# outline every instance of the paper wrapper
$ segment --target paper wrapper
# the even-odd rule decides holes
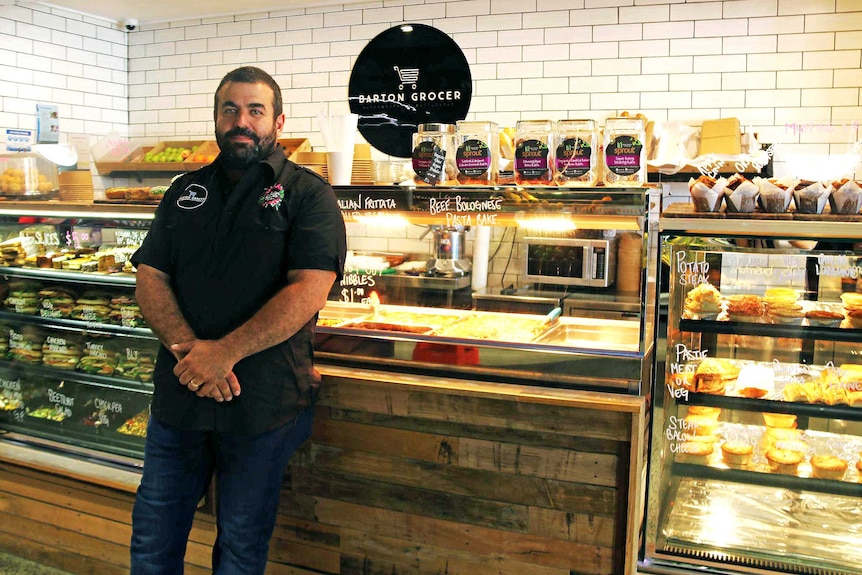
[[[800,213],[818,214],[822,213],[828,200],[831,190],[818,181],[801,189],[797,189],[793,192],[796,211]]]
[[[689,182],[689,187],[695,211],[702,212],[714,212],[719,211],[724,193],[727,183],[727,179],[722,177],[718,179],[712,188],[703,182],[692,179]]]
[[[755,183],[746,180],[742,183],[734,190],[725,189],[725,198],[728,211],[742,213],[749,213],[755,210],[760,191]]]
[[[760,193],[759,202],[764,212],[773,213],[782,213],[788,210],[792,197],[791,188],[787,189],[783,189],[766,179],[762,178],[755,178],[754,183],[758,186]]]
[[[862,206],[862,189],[854,180],[849,180],[832,193],[829,197],[829,201],[831,208],[833,214],[851,215],[858,214]]]

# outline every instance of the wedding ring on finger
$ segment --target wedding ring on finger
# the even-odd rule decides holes
[[[189,381],[188,387],[196,390],[199,386],[195,383],[194,379],[193,379]]]

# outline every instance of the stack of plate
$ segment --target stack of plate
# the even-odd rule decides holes
[[[59,188],[59,199],[62,201],[85,202],[92,202],[94,198],[94,192],[92,176],[88,170],[76,170],[72,171],[63,171],[58,174]]]
[[[356,144],[354,148],[354,155],[352,169],[351,184],[356,185],[370,185],[374,183],[373,170],[373,163],[371,159],[370,144]],[[294,161],[298,164],[303,166],[317,173],[323,177],[328,179],[328,173],[325,152],[313,152],[301,151],[294,154]]]

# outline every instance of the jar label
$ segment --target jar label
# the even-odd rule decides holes
[[[536,179],[547,178],[549,170],[549,148],[546,142],[535,139],[520,141],[515,150],[515,169],[523,179]]]
[[[477,178],[485,175],[491,169],[492,161],[491,151],[487,143],[481,140],[475,139],[468,139],[459,147],[456,153],[456,165],[460,174],[473,178]]]
[[[564,139],[556,149],[556,171],[567,178],[577,178],[583,176],[589,172],[591,168],[592,149],[588,141],[575,137]]]
[[[424,141],[419,143],[413,151],[412,158],[412,165],[418,179],[430,184],[435,185],[441,180],[445,169],[445,163],[446,151],[432,141]]]
[[[605,150],[605,162],[608,168],[614,173],[621,176],[629,176],[637,173],[642,170],[641,161],[641,152],[643,147],[640,140],[631,136],[618,136],[610,141]]]

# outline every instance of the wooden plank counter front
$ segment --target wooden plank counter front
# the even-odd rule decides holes
[[[435,379],[322,367],[325,379],[312,444],[293,460],[283,497],[281,519],[273,546],[273,559],[327,573],[409,575],[424,573],[549,575],[635,573],[645,429],[644,398],[513,385]]]
[[[324,381],[312,438],[293,459],[285,478],[278,522],[272,542],[268,575],[417,575],[446,573],[450,575],[634,575],[636,567],[645,443],[645,398],[505,384],[422,377],[321,366]],[[132,494],[112,481],[95,487],[93,481],[25,467],[0,451],[0,548],[82,575],[127,574]],[[199,575],[209,572],[209,548],[216,535],[212,515],[202,510],[194,525],[188,550],[186,574]]]

